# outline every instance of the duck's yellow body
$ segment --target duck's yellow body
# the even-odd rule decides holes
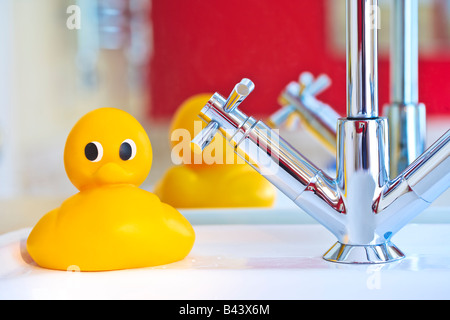
[[[192,168],[192,166],[175,166],[169,169],[156,188],[155,193],[159,196],[166,202],[177,208],[228,208],[271,207],[275,199],[275,193],[266,180],[248,165],[222,166],[216,166]]]
[[[160,201],[157,196],[138,187],[149,173],[152,160],[152,151],[150,142],[144,130],[135,119],[126,113],[117,109],[106,108],[93,111],[84,117],[73,129],[66,144],[65,163],[68,176],[80,192],[67,200],[58,208],[45,215],[34,227],[27,241],[27,250],[36,263],[42,267],[59,270],[78,269],[82,271],[104,271],[155,266],[179,261],[188,255],[194,244],[195,234],[191,225],[176,209]]]

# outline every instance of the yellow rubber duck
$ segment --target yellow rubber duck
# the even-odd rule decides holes
[[[188,255],[194,244],[195,234],[191,225],[176,209],[162,202],[156,195],[139,188],[150,172],[152,160],[152,147],[146,132],[136,119],[122,110],[111,108],[101,108],[88,113],[75,125],[67,140],[64,157],[66,171],[71,182],[81,191],[65,201],[59,208],[48,213],[36,224],[27,240],[27,249],[34,261],[41,267],[60,270],[103,271],[147,267],[166,264],[181,260]]]
[[[213,94],[199,94],[188,99],[179,108],[173,118],[170,130],[172,149],[181,160],[182,164],[169,169],[156,186],[154,192],[165,202],[177,208],[210,208],[243,207],[272,207],[276,197],[276,190],[267,180],[236,155],[232,147],[218,134],[201,155],[195,154],[190,148],[190,142],[199,131],[207,125],[197,116]],[[179,147],[183,144],[188,147]]]

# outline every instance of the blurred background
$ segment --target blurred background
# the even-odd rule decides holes
[[[334,83],[320,98],[344,115],[346,100],[345,39],[345,0],[280,0],[276,1],[240,0],[215,1],[201,0],[0,0],[0,197],[7,200],[24,197],[63,197],[77,192],[65,175],[63,157],[65,140],[73,125],[88,111],[101,107],[118,107],[133,114],[145,127],[152,141],[155,159],[146,187],[150,188],[171,165],[168,127],[173,114],[184,100],[195,94],[218,91],[226,96],[241,78],[248,77],[256,83],[256,89],[242,107],[247,114],[265,118],[278,109],[277,98],[288,82],[298,79],[300,72],[309,71],[316,75],[326,72]],[[433,141],[450,127],[450,0],[420,0],[420,49],[420,102],[427,104],[429,140]],[[379,80],[380,108],[389,101],[389,70],[390,0],[380,0],[381,26],[379,33]],[[330,157],[318,143],[300,130],[286,134],[286,138],[317,163]]]

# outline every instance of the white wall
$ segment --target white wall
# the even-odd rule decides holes
[[[89,89],[80,85],[80,74],[77,63],[78,30],[69,30],[66,22],[70,15],[66,12],[69,5],[76,4],[76,0],[41,0],[37,1],[21,0],[0,0],[0,129],[4,141],[1,147],[0,166],[0,197],[10,197],[14,195],[71,193],[75,190],[66,177],[63,162],[63,152],[66,138],[76,121],[87,112],[98,107],[117,107],[129,111],[137,111],[141,102],[139,96],[133,95],[132,100],[127,85],[127,62],[123,51],[103,50],[99,55],[96,67],[100,81],[97,87]],[[83,32],[97,32],[89,29],[86,12],[82,7]]]
[[[16,109],[12,108],[14,103],[13,82],[13,66],[14,62],[13,57],[13,26],[12,17],[13,7],[12,0],[4,0],[0,2],[0,196],[9,196],[18,192],[20,184],[19,180],[17,158],[17,136],[15,132],[15,114]]]

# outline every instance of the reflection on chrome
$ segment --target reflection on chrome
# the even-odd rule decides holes
[[[348,34],[348,96],[347,117],[338,119],[336,134],[336,154],[337,166],[336,179],[332,179],[281,138],[264,123],[246,115],[229,101],[241,103],[246,96],[241,95],[238,99],[226,99],[216,92],[200,112],[200,118],[210,125],[192,141],[200,149],[204,148],[211,135],[220,132],[242,158],[249,163],[296,204],[334,234],[338,241],[324,256],[326,260],[344,263],[379,263],[395,261],[403,258],[404,254],[391,242],[392,237],[412,219],[426,208],[450,186],[450,131],[448,131],[416,160],[394,179],[390,179],[389,172],[388,124],[386,119],[378,116],[377,95],[377,77],[376,48],[377,28],[369,25],[377,20],[367,16],[364,12],[377,4],[377,0],[347,0]],[[251,92],[255,86],[250,80],[244,79],[237,85],[243,93]],[[364,59],[364,54],[370,54],[372,59]]]

